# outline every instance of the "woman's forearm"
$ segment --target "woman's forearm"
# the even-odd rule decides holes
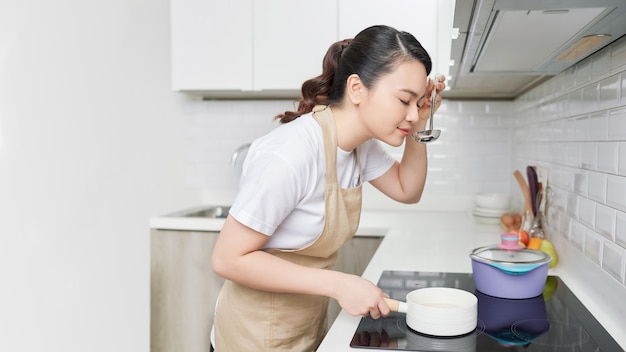
[[[410,138],[406,138],[404,152],[399,167],[398,173],[399,181],[406,195],[405,203],[417,203],[421,198],[426,179],[428,162],[427,157],[427,149],[426,144],[417,142]]]
[[[338,273],[332,271],[307,267],[295,264],[259,249],[267,239],[267,237],[243,225],[229,216],[226,221],[216,243],[213,254],[212,261],[214,271],[219,275],[230,280],[255,289],[277,292],[283,292],[324,295],[329,296],[328,281],[339,280]]]

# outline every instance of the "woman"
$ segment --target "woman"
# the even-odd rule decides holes
[[[389,308],[384,301],[385,294],[373,283],[360,277],[332,270],[338,248],[353,236],[358,226],[361,206],[361,183],[367,181],[394,200],[405,203],[418,203],[424,187],[427,165],[426,145],[405,137],[424,128],[430,112],[429,95],[444,89],[444,83],[426,80],[432,66],[429,55],[412,35],[386,26],[374,26],[364,30],[353,39],[335,43],[329,49],[324,59],[322,74],[304,83],[298,109],[278,116],[283,124],[252,144],[243,167],[240,189],[217,241],[213,254],[213,267],[216,273],[227,279],[220,293],[216,307],[214,345],[216,352],[237,351],[314,351],[323,338],[328,299],[333,298],[350,314],[378,318],[389,314]],[[401,162],[397,162],[382,149],[377,140],[396,146],[406,144]]]

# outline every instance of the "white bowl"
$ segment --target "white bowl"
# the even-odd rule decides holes
[[[493,209],[477,207],[474,207],[472,211],[474,215],[486,217],[494,217],[500,219],[502,215],[506,214],[508,210],[498,209]]]
[[[479,208],[491,209],[504,210],[508,210],[510,206],[510,195],[503,193],[477,193],[474,198],[475,206]]]
[[[456,336],[465,334],[474,330],[477,325],[477,305],[478,301],[475,295],[467,291],[455,288],[441,287],[429,287],[412,291],[406,296],[407,304],[407,324],[411,329],[424,334],[438,336]]]
[[[500,223],[500,218],[492,217],[486,217],[474,214],[473,213],[473,218],[476,223],[496,225]]]

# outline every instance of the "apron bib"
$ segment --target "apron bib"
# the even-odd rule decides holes
[[[326,332],[326,315],[329,298],[324,296],[270,292],[253,289],[227,280],[221,290],[216,308],[215,327],[215,336],[216,352],[275,351],[315,351],[321,342]],[[323,131],[326,169],[325,196],[325,221],[323,231],[316,241],[304,248],[290,251],[270,249],[265,251],[290,262],[309,267],[331,270],[335,263],[338,249],[356,233],[360,217],[361,207],[361,183],[355,188],[341,189],[337,181],[336,166],[337,141],[335,122],[330,108],[326,106],[317,106],[312,110]],[[360,174],[361,167],[357,148],[356,157]]]

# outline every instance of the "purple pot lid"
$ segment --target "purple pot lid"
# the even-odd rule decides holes
[[[551,256],[543,251],[529,249],[515,250],[507,250],[498,248],[495,244],[492,246],[487,246],[474,249],[470,255],[471,257],[480,261],[490,263],[513,264],[541,264],[550,262]]]

